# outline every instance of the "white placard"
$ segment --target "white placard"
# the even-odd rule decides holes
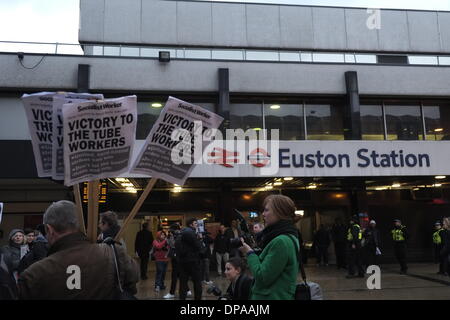
[[[52,178],[55,180],[64,180],[64,161],[63,132],[62,109],[64,104],[84,102],[90,100],[103,100],[104,98],[102,94],[74,93],[63,93],[57,94],[53,97],[53,138],[52,161]]]
[[[33,149],[37,171],[39,177],[50,177],[52,174],[52,158],[53,136],[52,126],[53,100],[54,92],[40,92],[42,93],[30,94],[32,95],[25,94],[22,96],[22,100],[28,121],[29,130],[32,142]]]
[[[3,208],[3,203],[0,202],[0,224],[2,222],[2,218]]]
[[[214,113],[203,108],[172,97],[170,97],[147,138],[145,143],[134,164],[131,170],[132,173],[138,173],[162,179],[175,184],[182,185],[189,176],[195,165],[197,158],[201,158],[202,150],[212,141],[202,140],[200,145],[200,149],[192,152],[190,163],[177,163],[173,161],[173,152],[179,148],[187,148],[193,150],[194,140],[194,136],[201,136],[206,130],[218,128],[223,121],[222,117]],[[184,130],[188,135],[182,134],[177,134],[178,129]]]
[[[77,183],[99,179],[114,177],[128,171],[135,138],[137,119],[137,101],[136,96],[128,96],[115,99],[95,102],[87,102],[68,104],[63,105],[64,156],[65,176],[65,185],[70,186]]]

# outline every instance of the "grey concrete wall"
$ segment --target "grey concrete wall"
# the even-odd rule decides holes
[[[345,94],[344,72],[349,71],[358,71],[359,89],[361,94],[385,95],[397,95],[450,96],[450,67],[424,66],[397,66],[375,65],[326,64],[251,62],[230,62],[187,60],[173,60],[168,63],[160,63],[157,59],[88,57],[78,56],[47,56],[35,70],[24,69],[19,63],[16,54],[1,54],[0,59],[0,69],[2,73],[0,80],[0,87],[4,90],[19,88],[24,91],[28,89],[49,90],[49,88],[60,90],[76,90],[78,64],[90,64],[90,88],[97,90],[115,90],[126,91],[131,94],[136,91],[161,92],[218,92],[218,68],[230,68],[230,92],[253,93],[320,94]],[[23,62],[26,65],[32,65],[41,57],[26,55]]]
[[[450,53],[450,12],[386,10],[381,10],[381,28],[370,30],[365,24],[370,15],[366,9],[272,5],[164,0],[80,0],[80,27],[79,38],[80,42],[88,42],[157,45],[241,47],[329,50],[408,52],[433,52]]]

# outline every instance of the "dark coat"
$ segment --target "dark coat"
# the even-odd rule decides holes
[[[441,232],[442,242],[442,248],[440,253],[442,258],[450,258],[450,232],[449,230],[445,230],[442,234]]]
[[[346,243],[347,239],[347,233],[346,235],[347,230],[345,226],[342,224],[334,224],[331,231],[332,235],[333,242],[336,243]]]
[[[149,255],[150,249],[151,251],[153,240],[154,242],[153,234],[148,230],[141,230],[136,234],[135,245],[135,250],[141,258],[141,256]]]
[[[364,246],[369,247],[381,247],[380,237],[380,233],[378,229],[377,228],[373,228],[370,227],[366,228],[363,234],[363,238],[365,239],[365,243]]]
[[[224,234],[219,231],[214,241],[214,248],[217,253],[222,254],[229,252],[229,238]]]
[[[330,245],[331,241],[330,235],[328,231],[325,229],[319,229],[316,233],[314,237],[314,243],[316,246],[320,246],[327,247]]]
[[[178,242],[176,239],[176,255],[180,262],[192,262],[199,261],[200,259],[201,246],[201,242],[198,238],[196,233],[194,229],[188,227],[183,229],[179,237]]]
[[[253,284],[253,279],[244,274],[243,273],[236,281],[235,285],[231,284],[230,285],[227,290],[226,295],[227,300],[249,300],[250,298],[250,294],[251,288]]]
[[[48,252],[49,247],[48,242],[42,235],[39,235],[32,243],[30,250],[20,261],[18,269],[19,274],[21,273],[30,266],[34,263],[46,257]]]
[[[17,288],[16,283],[4,260],[3,254],[0,251],[0,301],[5,300],[16,300],[18,296]]]
[[[112,248],[106,244],[91,244],[83,233],[72,233],[57,240],[49,249],[48,257],[35,263],[22,273],[19,279],[19,299],[68,300],[92,300],[115,299],[117,291],[117,278],[114,264]],[[123,247],[116,245],[117,251],[117,256],[123,288],[132,294],[137,293],[136,284],[139,279],[139,269],[136,262],[127,255]],[[73,265],[78,266],[81,272],[81,288],[70,290],[67,286],[68,279],[74,272],[68,274],[68,267]]]
[[[15,243],[11,240],[10,239],[9,245],[4,246],[1,250],[5,262],[8,268],[10,273],[11,273],[18,270],[21,258],[21,246]]]

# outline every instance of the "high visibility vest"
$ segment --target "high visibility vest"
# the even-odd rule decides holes
[[[396,241],[405,241],[405,237],[403,231],[403,227],[400,229],[394,229],[390,232],[392,232],[393,240]]]
[[[441,236],[440,234],[442,229],[440,229],[436,231],[433,234],[433,243],[436,244],[441,244],[442,242]]]
[[[362,232],[360,226],[357,224],[355,224],[348,229],[347,239],[348,241],[352,241],[353,239],[353,235],[351,231],[352,231],[353,226],[356,226],[358,229],[358,240],[362,240]]]

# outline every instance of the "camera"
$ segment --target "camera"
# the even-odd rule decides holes
[[[257,245],[253,238],[249,230],[248,224],[247,223],[241,212],[236,209],[234,209],[235,216],[234,218],[239,221],[238,229],[241,231],[244,242],[253,248]],[[234,238],[235,239],[230,239],[230,248],[234,249],[242,247],[242,243],[240,239]]]
[[[207,290],[208,295],[209,294],[213,294],[213,295],[218,297],[222,295],[222,291],[217,287],[213,285],[210,285]]]

